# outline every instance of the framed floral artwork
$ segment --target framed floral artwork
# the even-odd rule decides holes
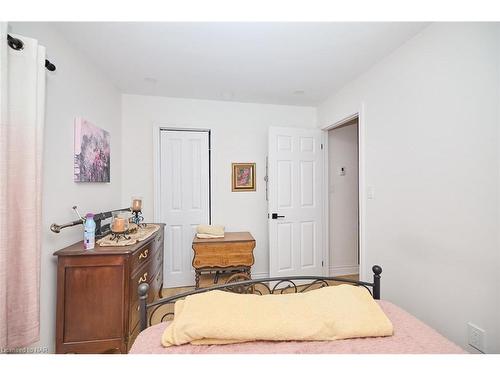
[[[110,182],[110,133],[94,125],[81,117],[75,118],[74,133],[74,182]]]
[[[232,192],[245,191],[256,191],[256,163],[232,163]]]

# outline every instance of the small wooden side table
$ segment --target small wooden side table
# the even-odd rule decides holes
[[[196,288],[198,288],[200,276],[202,272],[206,272],[235,271],[240,270],[246,273],[250,278],[251,272],[251,267],[254,263],[253,251],[255,247],[255,240],[250,232],[226,232],[224,238],[206,239],[200,239],[195,236],[193,240],[192,246],[194,253],[192,264],[195,270],[195,274]]]

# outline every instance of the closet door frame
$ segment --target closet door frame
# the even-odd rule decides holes
[[[154,192],[153,196],[154,220],[156,222],[162,222],[161,214],[161,209],[160,205],[162,201],[160,196],[161,192],[161,156],[161,134],[166,131],[179,132],[188,132],[207,133],[208,139],[208,162],[209,166],[208,179],[208,185],[209,189],[208,194],[208,223],[211,224],[212,220],[212,209],[213,203],[212,199],[213,183],[213,178],[212,174],[213,168],[213,160],[211,152],[212,134],[213,136],[211,129],[207,129],[183,127],[163,124],[157,124],[153,126],[153,184]],[[176,287],[182,285],[167,285],[168,281],[165,287]],[[164,247],[169,241],[165,236]],[[193,286],[194,284],[194,269],[193,271]],[[166,264],[168,258],[165,258],[164,263]],[[165,226],[165,231],[167,231],[167,226]],[[164,256],[166,254],[164,248]]]

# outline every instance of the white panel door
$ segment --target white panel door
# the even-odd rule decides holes
[[[323,168],[322,131],[316,130],[271,127],[269,133],[268,168],[268,185],[269,193],[268,197],[270,245],[270,277],[323,275],[323,209]]]
[[[160,202],[159,210],[161,222],[166,223],[164,259],[164,286],[171,287],[194,285],[194,271],[192,265],[193,252],[192,247],[192,241],[196,231],[196,226],[200,224],[209,224],[209,151],[208,132],[162,130],[160,134]]]

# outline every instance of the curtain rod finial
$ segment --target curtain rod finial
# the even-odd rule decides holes
[[[47,70],[51,71],[55,71],[56,69],[55,65],[50,62],[49,60],[45,60],[45,66]]]

